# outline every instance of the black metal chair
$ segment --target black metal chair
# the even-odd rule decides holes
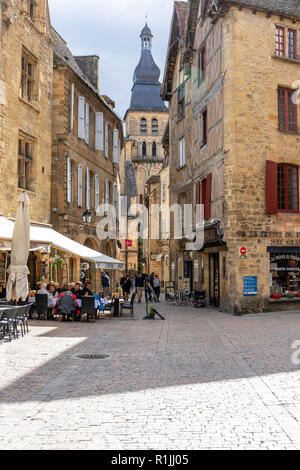
[[[35,310],[38,315],[39,320],[42,315],[46,317],[47,320],[48,318],[48,295],[46,294],[36,294],[36,297]]]
[[[123,310],[129,310],[132,317],[134,317],[134,305],[136,294],[135,292],[132,296],[131,301],[130,303],[123,303],[121,306],[120,312],[120,316],[123,317]]]
[[[87,322],[91,321],[90,320],[90,317],[91,315],[94,321],[96,316],[95,311],[95,300],[94,296],[85,296],[87,297],[82,297],[81,302],[81,319],[83,315],[87,315]]]
[[[12,309],[8,309],[1,312],[2,314],[0,323],[1,333],[1,340],[3,340],[6,336],[8,337],[10,342],[11,342],[11,338],[13,334],[15,340],[16,339],[18,338],[18,332],[15,320],[17,313],[17,312],[15,308],[10,308]]]

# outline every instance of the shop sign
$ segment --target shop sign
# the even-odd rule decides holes
[[[88,263],[82,263],[81,266],[81,270],[84,271],[88,271],[90,267]]]
[[[257,277],[255,276],[246,276],[248,277],[244,277],[244,296],[257,296],[258,294],[258,288]]]
[[[133,241],[131,240],[126,240],[125,243],[125,247],[130,248],[134,247],[133,246]]]

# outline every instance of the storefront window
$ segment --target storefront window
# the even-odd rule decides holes
[[[288,254],[290,253],[282,254],[275,254],[271,253],[270,258],[271,265],[270,263],[271,272],[270,276],[271,288],[271,295],[276,294],[276,293],[284,297],[296,297],[299,292],[300,294],[300,254]]]

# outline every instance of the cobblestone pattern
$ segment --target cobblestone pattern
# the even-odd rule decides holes
[[[139,307],[135,320],[124,319],[102,320],[96,324],[31,322],[31,335],[0,347],[0,449],[160,449],[300,449],[299,401],[300,368],[291,363],[292,343],[300,338],[300,316],[295,312],[236,317],[212,311],[161,305],[160,309],[167,321],[143,321],[143,307]],[[77,354],[108,354],[111,358],[98,361],[87,361],[76,359]]]

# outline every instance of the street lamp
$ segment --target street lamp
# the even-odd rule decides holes
[[[92,213],[90,211],[86,210],[82,215],[83,221],[86,224],[90,224],[92,220]]]

